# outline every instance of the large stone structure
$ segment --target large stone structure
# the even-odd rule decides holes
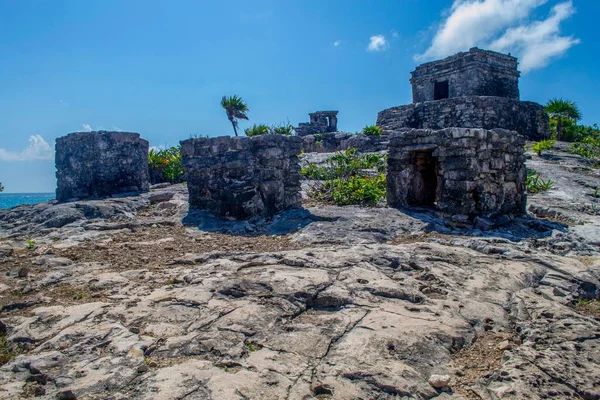
[[[526,102],[508,98],[493,97],[468,96],[413,104],[387,109],[378,113],[377,124],[387,133],[404,128],[427,129],[443,129],[449,127],[479,128],[488,129],[500,128],[515,131],[533,140],[540,140],[548,137],[548,119],[541,105],[533,102]]]
[[[354,148],[360,152],[379,152],[387,149],[388,135],[376,136],[369,136],[362,134],[355,134],[340,132],[326,133],[302,136],[303,143],[302,146],[304,152],[309,153],[314,152],[327,153],[345,150],[349,148]]]
[[[310,119],[310,123],[299,123],[299,126],[295,128],[296,133],[298,136],[302,136],[330,132],[337,132],[337,117],[338,111],[317,111],[309,114]]]
[[[459,53],[445,59],[420,65],[412,73],[411,81],[413,96],[413,104],[387,109],[378,114],[377,124],[387,133],[399,128],[423,128],[440,129],[452,127],[479,128],[489,129],[500,128],[515,131],[532,140],[540,140],[549,137],[548,118],[540,104],[529,102],[520,102],[519,97],[518,81],[520,74],[517,68],[518,63],[516,57],[474,48],[467,52]]]
[[[413,96],[413,103],[468,96],[492,96],[519,99],[519,91],[518,82],[520,73],[517,69],[518,63],[517,58],[496,52],[473,48],[468,52],[462,52],[442,60],[426,63],[419,66],[411,74],[411,80]]]
[[[144,192],[149,190],[148,155],[149,145],[148,141],[141,139],[138,133],[100,131],[96,132],[76,132],[56,139],[56,155],[55,159],[57,183],[56,197],[58,201],[95,197],[103,197],[132,192]]]
[[[227,137],[191,139],[182,141],[182,163],[187,179],[190,208],[211,211],[220,216],[244,219],[260,215],[273,215],[281,211],[301,206],[299,156],[302,145],[302,138],[295,136],[271,135],[262,135],[253,137]]]
[[[492,130],[457,128],[448,128],[441,130],[426,130],[418,129],[398,131],[390,136],[387,183],[387,199],[389,205],[395,207],[418,206],[430,206],[436,208],[450,219],[458,223],[466,223],[478,217],[493,218],[503,215],[523,215],[526,205],[525,182],[526,176],[524,148],[525,138],[515,132],[499,129]]]

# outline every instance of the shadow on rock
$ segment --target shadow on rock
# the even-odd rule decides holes
[[[285,211],[270,217],[263,216],[251,218],[247,220],[233,220],[221,218],[209,211],[199,210],[190,210],[186,216],[182,219],[182,223],[186,226],[192,226],[206,232],[215,232],[238,236],[279,235],[287,235],[298,231],[315,221],[327,221],[336,220],[316,216],[308,210],[304,208],[298,208]]]

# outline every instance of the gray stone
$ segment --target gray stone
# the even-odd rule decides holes
[[[299,207],[301,202],[300,187],[300,170],[298,156],[301,150],[302,138],[295,136],[269,135],[251,137],[225,137],[190,139],[182,142],[182,164],[187,177],[190,209],[211,211],[222,217],[231,217],[237,219],[245,219],[260,215],[272,215],[287,209]]]
[[[519,91],[518,82],[520,74],[517,69],[518,63],[517,58],[500,53],[476,48],[472,48],[467,52],[462,52],[438,61],[431,62],[420,65],[411,74],[411,80],[413,96],[413,103],[466,96],[492,96],[519,99]]]
[[[376,152],[386,150],[389,140],[388,135],[374,136],[369,136],[362,134],[356,134],[341,132],[333,132],[331,133],[326,133],[302,136],[303,142],[302,147],[305,153],[319,152],[317,153],[342,151],[351,148],[353,148],[360,152]]]
[[[317,111],[309,114],[310,119],[310,123],[300,123],[298,127],[295,128],[295,131],[298,136],[302,136],[328,132],[337,132],[337,117],[338,111]]]
[[[526,200],[525,189],[525,173],[524,138],[516,133],[499,129],[493,130],[453,128],[442,130],[406,130],[393,133],[390,137],[387,183],[387,203],[394,207],[419,206],[433,206],[456,222],[462,223],[479,217],[475,221],[479,229],[486,230],[491,228],[492,222],[484,218],[494,218],[500,215],[521,215],[525,213]],[[494,150],[488,151],[468,152],[474,148],[490,148],[493,144]],[[428,146],[413,145],[425,140]],[[491,169],[495,164],[500,169]]]
[[[148,155],[149,144],[136,133],[99,131],[100,132],[77,132],[58,138],[56,142],[56,170],[57,184],[56,197],[58,201],[67,201],[72,199],[94,197],[105,197],[123,193],[136,192],[145,192],[149,190]]]

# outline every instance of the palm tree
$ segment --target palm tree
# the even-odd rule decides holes
[[[576,103],[573,101],[554,98],[547,102],[544,108],[546,113],[549,115],[550,119],[556,120],[557,126],[557,140],[560,140],[562,132],[563,123],[565,120],[576,121],[581,120],[582,115]]]
[[[225,109],[228,118],[232,125],[234,130],[235,136],[238,136],[237,130],[238,124],[237,120],[242,119],[249,120],[246,114],[249,110],[244,100],[240,97],[236,95],[227,97],[223,96],[221,101],[221,105],[223,109]]]

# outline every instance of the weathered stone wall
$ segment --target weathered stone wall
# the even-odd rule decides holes
[[[330,133],[302,136],[303,143],[302,146],[304,152],[309,153],[313,152],[326,153],[340,151],[350,148],[354,148],[361,152],[377,152],[387,149],[388,135],[376,136],[369,136],[362,134],[355,134],[339,132]]]
[[[330,132],[337,132],[337,117],[338,111],[318,111],[313,113],[309,113],[310,122],[306,123],[299,123],[298,127],[295,128],[296,135],[301,136]]]
[[[499,129],[492,130],[455,128],[441,130],[409,130],[394,132],[390,137],[389,154],[388,158],[387,193],[388,204],[394,207],[401,207],[415,205],[427,205],[434,206],[452,220],[458,223],[472,221],[477,217],[492,218],[504,215],[521,215],[525,213],[526,201],[525,184],[526,174],[524,148],[525,138],[515,132]]]
[[[383,110],[378,114],[377,123],[387,133],[404,128],[427,129],[442,129],[452,127],[476,128],[491,129],[500,128],[515,131],[531,140],[541,140],[549,137],[548,118],[542,106],[536,103],[519,101],[514,99],[495,97],[470,96],[412,104]]]
[[[517,69],[518,63],[517,58],[496,52],[473,48],[468,52],[462,52],[442,60],[426,63],[419,66],[411,74],[411,81],[413,96],[413,103],[435,100],[434,95],[435,82],[448,81],[449,98],[468,96],[495,96],[519,99],[519,91],[518,82],[520,74]]]
[[[149,143],[137,133],[100,131],[96,132],[76,132],[56,139],[56,155],[55,159],[57,183],[56,197],[59,202],[77,198],[102,197],[131,192],[144,192],[149,190],[148,155]]]
[[[253,137],[226,137],[190,139],[182,142],[182,163],[187,179],[190,209],[210,210],[220,216],[244,219],[259,215],[273,215],[281,211],[301,206],[300,182],[301,176],[298,156],[302,146],[302,138],[294,136],[272,135],[262,135]]]

